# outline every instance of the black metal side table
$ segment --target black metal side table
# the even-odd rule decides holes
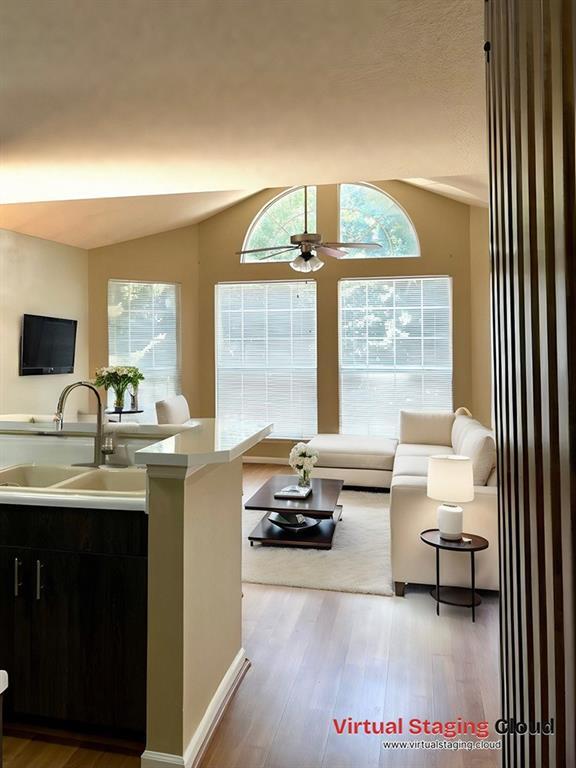
[[[133,414],[140,414],[144,412],[143,409],[126,409],[128,410],[123,409],[121,410],[111,409],[105,411],[106,415],[114,416],[118,416],[118,422],[121,423],[122,421],[122,415]]]
[[[472,621],[475,622],[475,609],[481,602],[480,596],[476,593],[475,584],[475,553],[488,548],[490,542],[481,536],[467,533],[463,533],[463,538],[459,540],[450,540],[442,539],[438,529],[427,529],[420,534],[421,541],[436,549],[436,587],[429,592],[436,601],[436,612],[438,616],[440,603],[462,607],[471,608],[472,614]],[[443,587],[441,592],[440,581],[440,550],[470,553],[471,563],[471,586],[470,590],[458,587]]]

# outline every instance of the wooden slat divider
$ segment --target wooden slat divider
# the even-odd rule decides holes
[[[576,261],[575,72],[576,0],[486,0],[487,87],[491,190],[490,194],[495,415],[498,447],[500,537],[502,716],[528,721],[555,719],[555,737],[506,736],[503,745],[503,767],[576,766],[575,655],[576,457]]]

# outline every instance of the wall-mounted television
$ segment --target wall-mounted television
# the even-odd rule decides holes
[[[77,321],[69,319],[23,314],[20,350],[20,375],[36,375],[72,373],[74,368]]]

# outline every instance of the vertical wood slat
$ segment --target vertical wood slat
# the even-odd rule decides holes
[[[513,768],[576,765],[575,730],[575,654],[576,460],[576,255],[575,78],[576,0],[486,0],[486,37],[491,47],[487,68],[488,128],[490,150],[493,341],[495,411],[498,448],[500,539],[502,696],[503,717],[530,721],[555,718],[555,737],[506,736],[503,745],[503,766]]]

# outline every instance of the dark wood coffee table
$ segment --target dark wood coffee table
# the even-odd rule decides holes
[[[312,491],[305,500],[276,499],[273,494],[288,485],[297,484],[297,477],[293,475],[274,475],[245,503],[245,509],[263,510],[267,512],[248,537],[252,547],[255,541],[264,546],[280,546],[331,549],[336,524],[341,517],[342,507],[337,503],[343,484],[341,480],[315,478],[311,480]],[[273,521],[277,514],[289,522],[293,520],[294,525],[281,525]],[[298,525],[296,516],[300,516],[304,519]]]

